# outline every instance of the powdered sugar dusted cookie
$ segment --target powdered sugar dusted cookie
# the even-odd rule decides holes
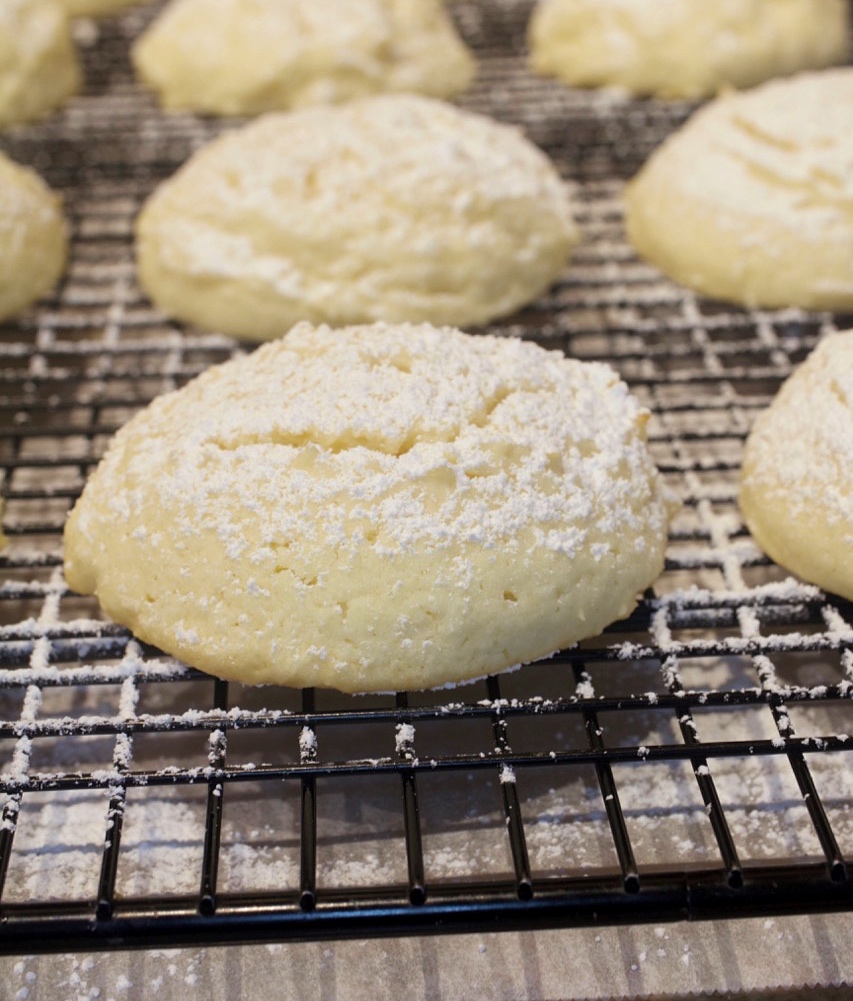
[[[341,107],[266,116],[209,144],[152,195],[137,222],[137,254],[140,283],[157,305],[179,319],[237,336],[260,340],[275,337],[301,319],[340,325],[379,321],[474,325],[511,312],[540,293],[563,271],[576,236],[566,189],[548,158],[515,129],[428,98],[398,95],[370,98]]]
[[[706,106],[657,150],[626,190],[626,222],[628,235],[638,253],[677,281],[710,296],[751,306],[844,310],[853,307],[853,71],[845,67],[773,82],[748,92],[727,95]]]
[[[66,12],[59,0],[1,0],[0,5],[0,127],[43,118],[78,90],[81,80],[81,71]]]
[[[529,38],[532,66],[537,72],[555,76],[575,86],[616,86],[637,94],[670,98],[710,96],[726,86],[746,87],[801,70],[823,68],[843,61],[848,50],[849,12],[847,0],[599,0],[540,0],[531,20]]]
[[[645,444],[646,414],[608,366],[571,360],[527,342],[429,327],[376,325],[338,330],[301,324],[282,339],[206,372],[183,389],[157,399],[118,433],[70,516],[65,533],[67,581],[77,591],[97,594],[107,612],[142,638],[215,675],[245,682],[331,687],[350,692],[428,688],[477,677],[549,654],[630,613],[638,593],[660,574],[671,507]]]
[[[33,171],[17,164],[0,154],[0,320],[11,316],[25,307],[51,288],[61,275],[66,261],[68,237],[61,201]]]
[[[164,107],[227,115],[250,115],[311,105],[337,103],[383,91],[408,91],[446,98],[467,88],[474,74],[474,60],[453,27],[442,0],[258,0],[174,0],[134,46],[133,57],[139,76],[157,92]]]
[[[753,537],[774,561],[811,583],[853,600],[853,330],[827,337],[785,383],[767,410],[758,417],[747,441],[743,460],[740,505]]]

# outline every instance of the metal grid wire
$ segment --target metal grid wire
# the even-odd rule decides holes
[[[482,65],[478,83],[462,104],[523,126],[574,185],[584,240],[564,278],[545,297],[492,331],[525,336],[579,358],[609,361],[652,410],[651,441],[658,463],[685,504],[672,529],[665,572],[629,620],[543,664],[447,692],[352,698],[328,692],[258,689],[216,682],[135,641],[103,616],[95,601],[70,594],[61,577],[61,533],[66,514],[114,430],[147,401],[247,346],[171,323],[150,306],[134,284],[132,220],[148,192],[224,124],[181,115],[164,118],[132,81],[127,47],[158,6],[144,6],[102,24],[86,41],[87,92],[51,121],[4,134],[2,149],[38,169],[65,197],[74,232],[70,269],[57,291],[20,319],[0,326],[0,483],[7,540],[0,562],[0,952],[305,938],[741,916],[850,908],[853,901],[843,854],[852,839],[853,608],[789,577],[759,553],[735,504],[740,450],[751,420],[822,335],[853,322],[824,315],[746,312],[695,297],[637,260],[623,238],[619,197],[622,185],[657,144],[690,113],[690,106],[575,92],[528,75],[524,63],[525,2],[486,4],[467,0],[452,9]]]

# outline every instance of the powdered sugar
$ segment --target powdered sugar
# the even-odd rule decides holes
[[[381,358],[381,327],[330,355],[314,354],[297,330],[286,340],[200,380],[180,402],[202,416],[196,426],[185,429],[184,440],[199,455],[192,466],[182,465],[176,489],[188,491],[195,521],[213,517],[226,546],[237,529],[229,517],[218,519],[212,506],[227,490],[245,494],[247,508],[263,501],[263,483],[277,477],[281,463],[292,468],[291,502],[277,509],[276,518],[300,523],[301,533],[323,533],[342,545],[346,539],[333,502],[348,482],[356,504],[350,516],[381,520],[396,546],[405,550],[424,535],[438,542],[448,531],[479,541],[505,537],[531,521],[546,523],[569,503],[584,503],[560,493],[534,492],[536,481],[547,472],[547,456],[571,457],[566,441],[592,452],[591,470],[605,492],[604,507],[618,518],[616,483],[607,478],[606,469],[623,461],[624,424],[639,420],[640,411],[608,369],[595,366],[581,368],[527,344],[483,338],[469,343],[451,360],[457,341],[414,328],[403,332],[398,361]],[[388,493],[397,483],[446,475],[457,485],[467,480],[488,491],[482,503],[468,502],[453,515],[442,508],[433,516],[427,507]],[[170,456],[166,428],[175,418],[179,398],[163,397],[150,410],[147,447],[127,456],[133,468],[154,469]],[[509,483],[495,466],[511,448],[515,459],[525,461],[517,475],[515,495],[494,512],[485,498],[506,492]],[[575,550],[582,536],[575,527],[564,538],[550,529],[541,535],[544,545]],[[543,403],[552,394],[574,400],[572,409],[564,412]],[[223,466],[214,479],[200,469],[216,456]],[[130,514],[125,493],[111,501],[118,514]],[[322,476],[301,475],[299,464],[318,463]],[[303,517],[309,506],[324,518],[321,527]],[[427,359],[441,351],[440,378]],[[295,530],[267,530],[266,536],[294,537]],[[178,524],[181,535],[195,532],[190,520]],[[231,473],[235,460],[243,467],[241,477]],[[581,506],[572,520],[582,521],[585,511]],[[302,490],[307,491],[304,501],[293,504]],[[329,344],[340,334],[326,333]],[[503,520],[490,525],[497,512]],[[406,366],[415,366],[407,379]]]
[[[686,189],[703,199],[715,199],[723,189],[729,210],[753,211],[757,184],[762,190],[761,211],[770,211],[772,206],[778,219],[796,220],[796,224],[830,239],[838,239],[838,228],[844,226],[845,206],[853,196],[853,155],[848,102],[842,95],[853,85],[853,75],[845,69],[767,85],[752,94],[730,97],[696,119],[696,128],[703,128],[709,140],[708,151],[682,179]],[[793,98],[794,94],[798,125],[794,133],[791,128],[790,117]],[[838,95],[838,102],[825,99],[828,92]]]
[[[567,189],[547,158],[514,128],[427,98],[393,95],[355,102],[342,107],[266,116],[209,144],[154,193],[140,215],[138,234],[139,279],[154,300],[174,316],[255,341],[279,337],[298,320],[326,321],[338,326],[381,320],[473,325],[510,312],[545,288],[563,269],[577,237]]]

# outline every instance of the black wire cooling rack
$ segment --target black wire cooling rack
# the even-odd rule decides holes
[[[147,401],[247,346],[168,322],[140,295],[134,280],[131,225],[145,195],[224,124],[180,115],[165,118],[132,82],[127,47],[155,10],[146,5],[86,32],[87,92],[49,122],[4,133],[3,151],[37,168],[64,194],[74,231],[70,268],[59,290],[21,318],[0,326],[0,484],[7,541],[0,563],[0,952],[306,939],[748,916],[848,909],[853,901],[844,855],[853,837],[853,611],[848,604],[787,577],[750,540],[736,505],[739,457],[751,420],[822,336],[853,322],[826,315],[746,312],[697,298],[637,261],[624,241],[619,198],[623,182],[692,108],[569,90],[529,75],[524,66],[524,23],[529,3],[455,4],[459,25],[480,57],[481,75],[464,105],[522,126],[552,157],[573,186],[585,239],[564,279],[539,301],[491,331],[531,338],[580,358],[610,361],[652,411],[651,442],[660,467],[685,504],[672,529],[665,573],[627,621],[549,661],[452,691],[353,698],[327,692],[245,688],[212,680],[139,643],[103,617],[95,602],[70,594],[61,577],[61,533],[66,514],[114,430]]]

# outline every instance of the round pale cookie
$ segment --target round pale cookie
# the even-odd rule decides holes
[[[826,337],[782,387],[768,409],[758,417],[747,440],[742,464],[740,506],[754,539],[773,560],[806,581],[853,601],[853,331]]]
[[[474,74],[474,60],[453,27],[442,0],[278,0],[174,0],[133,47],[133,60],[140,78],[157,92],[164,107],[224,115],[251,115],[312,105],[337,103],[384,91],[409,91],[446,98],[467,88]]]
[[[43,118],[77,91],[81,82],[81,69],[66,13],[58,0],[0,0],[0,127]]]
[[[662,568],[671,503],[650,457],[644,431],[647,415],[608,366],[574,361],[530,343],[425,326],[377,325],[336,330],[304,324],[244,357],[210,369],[183,389],[157,399],[118,433],[70,516],[65,533],[65,573],[72,589],[97,595],[107,613],[139,636],[209,673],[245,682],[330,687],[350,692],[425,689],[478,677],[550,654],[626,615]]]
[[[771,78],[805,69],[818,69],[844,61],[848,48],[850,11],[846,0],[641,0],[541,0],[531,19],[528,36],[532,68],[537,72],[557,77],[572,85],[586,87],[614,86],[636,94],[672,98],[696,98],[715,94],[723,87],[749,87]]]
[[[428,98],[398,95],[369,98],[341,107],[267,116],[226,134],[200,151],[147,201],[137,223],[138,280],[157,306],[179,319],[239,337],[260,340],[276,337],[300,319],[342,325],[380,320],[469,326],[509,313],[543,292],[564,268],[576,236],[565,187],[547,157],[512,128]]]
[[[0,154],[0,320],[16,313],[45,293],[54,285],[64,270],[67,255],[68,235],[60,197],[53,193],[37,174]]]
[[[680,283],[712,297],[750,306],[845,310],[853,305],[853,68],[843,68],[767,83],[752,91],[724,96],[708,104],[657,150],[627,188],[625,201],[627,233],[638,254]]]
[[[96,17],[108,15],[140,2],[140,0],[60,0],[71,17]]]

